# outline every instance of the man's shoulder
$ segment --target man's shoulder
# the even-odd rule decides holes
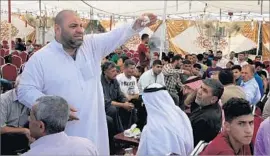
[[[270,117],[267,118],[262,122],[260,127],[262,128],[260,129],[264,129],[268,131],[268,130],[270,127]]]
[[[13,90],[14,89],[10,90],[0,95],[0,99],[6,102],[9,101],[13,102],[12,101],[13,94]]]
[[[118,81],[124,79],[122,78],[126,78],[125,77],[124,73],[121,73],[117,75],[116,78]]]
[[[150,74],[151,74],[152,70],[151,69],[146,71],[140,76],[143,77],[144,77]]]
[[[55,51],[55,49],[54,51],[50,45],[46,45],[46,46],[35,52],[34,53],[30,59],[29,62],[31,59],[35,59],[42,60],[47,59],[45,58],[51,59],[51,57],[47,57],[53,55]]]
[[[79,147],[90,148],[94,150],[96,149],[96,148],[93,142],[88,139],[80,137],[74,136],[69,136],[70,141],[74,144],[77,144]]]
[[[228,142],[224,134],[221,133],[217,135],[207,146],[204,151],[199,154],[202,155],[229,155],[227,154],[231,155],[234,155],[234,151],[233,150],[228,143]]]
[[[141,43],[138,45],[138,48],[146,47],[145,44]]]

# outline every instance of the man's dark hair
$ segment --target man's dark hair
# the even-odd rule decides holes
[[[162,65],[162,61],[160,60],[154,60],[153,62],[153,66],[160,65]]]
[[[144,73],[144,68],[140,66],[138,66],[136,67],[138,71],[142,74]]]
[[[102,66],[102,73],[103,75],[105,71],[112,68],[116,68],[116,64],[115,63],[111,61],[109,61],[105,62]]]
[[[201,65],[196,63],[196,64],[193,65],[193,68],[196,68],[201,69],[202,68]]]
[[[133,66],[134,65],[135,66],[136,65],[134,61],[130,59],[127,59],[126,61],[125,59],[124,66],[126,68],[130,67],[128,66]]]
[[[227,62],[230,63],[232,65],[233,65],[235,64],[231,61]]]
[[[174,52],[170,51],[169,53],[168,51],[168,56],[169,58],[173,58],[174,54]]]
[[[218,99],[220,99],[224,91],[224,87],[219,80],[213,79],[206,79],[202,81],[204,82],[203,83],[208,86],[212,89],[212,95],[218,97]]]
[[[149,37],[149,35],[148,34],[144,34],[141,36],[141,40],[143,40]]]
[[[165,62],[170,62],[170,58],[168,56],[164,56],[162,60],[167,61]]]
[[[236,118],[240,116],[246,115],[250,115],[252,114],[252,110],[248,101],[242,98],[236,98],[234,97],[230,99],[223,105],[223,108],[225,117],[225,121],[230,122]]]
[[[246,55],[246,52],[242,52],[240,53],[237,54],[240,55],[243,54],[241,55]]]
[[[172,63],[174,63],[176,61],[182,60],[182,59],[181,55],[177,55],[179,54],[175,55],[172,59]]]
[[[264,67],[262,63],[260,62],[255,62],[254,65],[255,63],[255,68],[259,67],[263,68]]]
[[[261,70],[262,71],[258,71],[257,73],[261,78],[262,75],[266,77],[267,77],[267,73],[265,71]]]
[[[204,57],[203,54],[198,54],[197,57],[198,61],[202,61]]]
[[[119,59],[122,59],[123,63],[130,58],[124,55],[122,55],[122,57],[121,55]]]
[[[253,65],[255,63],[250,59],[247,60],[248,64]]]
[[[165,52],[162,52],[162,59],[167,56]]]
[[[186,64],[191,64],[191,61],[187,60],[185,60],[181,63]]]
[[[17,40],[20,44],[22,41],[22,39],[21,38],[17,38]]]
[[[254,57],[256,58],[260,58],[261,60],[261,55],[257,55],[257,56]]]
[[[191,54],[187,54],[186,56],[185,54],[185,59],[187,60],[189,56],[193,56]]]
[[[236,69],[240,71],[241,73],[242,67],[239,65],[234,65],[231,69],[231,70],[235,70]]]
[[[219,50],[215,53],[221,53],[222,55],[222,51]]]
[[[32,41],[31,40],[27,40],[27,42],[32,43]]]
[[[234,78],[233,73],[231,70],[232,69],[224,69],[220,71],[218,76],[221,83],[224,85],[232,84],[234,82]]]

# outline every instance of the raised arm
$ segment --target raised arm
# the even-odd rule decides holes
[[[40,97],[44,95],[42,92],[42,89],[44,85],[43,79],[43,75],[42,68],[41,64],[38,59],[34,54],[26,64],[24,70],[21,76],[18,88],[18,99],[20,102],[26,106],[31,109],[35,101]]]
[[[127,24],[115,29],[109,32],[103,33],[101,34],[87,35],[85,39],[86,44],[90,44],[92,45],[88,47],[93,47],[94,56],[95,56],[100,60],[115,50],[115,49],[123,44],[137,32],[133,30],[131,26],[131,24]]]
[[[86,36],[85,40],[86,44],[91,45],[88,47],[93,47],[93,52],[95,52],[96,59],[100,60],[116,49],[118,47],[122,45],[129,39],[134,35],[142,30],[144,27],[149,26],[155,23],[157,19],[155,15],[151,14],[147,14],[145,15],[149,17],[150,21],[151,22],[146,25],[141,25],[144,20],[143,17],[141,17],[137,19],[131,24],[126,24],[109,32],[100,34],[88,35]]]

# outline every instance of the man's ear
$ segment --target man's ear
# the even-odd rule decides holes
[[[40,133],[45,133],[46,128],[44,122],[40,121],[39,124]]]
[[[213,104],[218,102],[218,100],[219,100],[217,96],[213,96],[211,99],[211,103]]]
[[[224,123],[224,129],[227,131],[225,132],[230,132],[230,123],[226,121]]]
[[[56,24],[55,23],[54,30],[56,33],[58,33],[56,32],[61,33],[61,29],[60,25]]]

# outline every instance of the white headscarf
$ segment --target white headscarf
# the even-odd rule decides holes
[[[194,147],[193,133],[190,121],[186,114],[177,106],[175,104],[173,100],[169,94],[167,90],[159,90],[155,92],[151,92],[143,93],[142,97],[147,111],[147,124],[144,128],[142,133],[138,150],[137,155],[141,156],[152,155],[158,156],[159,155],[166,155],[170,153],[173,153],[181,155],[189,155],[192,151]],[[152,84],[146,88],[162,88],[161,84]]]

